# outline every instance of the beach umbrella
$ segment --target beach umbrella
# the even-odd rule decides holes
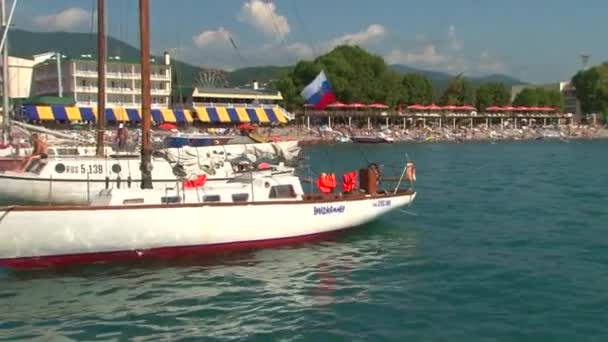
[[[366,105],[362,103],[354,102],[355,103],[346,104],[346,107],[351,108],[362,108],[366,107]]]
[[[171,123],[166,122],[159,125],[158,126],[159,129],[167,131],[170,131],[174,129],[177,129],[177,127],[176,125]]]
[[[463,110],[476,110],[476,107],[469,105],[461,105],[463,106],[459,106],[458,109]]]
[[[375,103],[368,105],[369,108],[382,109],[386,109],[390,108],[385,104],[381,103]]]
[[[327,107],[336,108],[343,108],[347,107],[347,105],[341,102],[337,101],[338,102],[335,102],[331,104],[327,105]]]
[[[426,108],[427,107],[421,104],[413,104],[415,105],[411,105],[407,107],[407,109],[412,110],[421,110]]]
[[[254,131],[258,128],[256,126],[251,124],[252,123],[243,123],[239,125],[238,124],[237,129],[238,129],[242,131]]]
[[[430,105],[425,108],[425,109],[430,110],[440,110],[444,108],[442,107],[437,105],[433,103],[433,104]]]
[[[498,106],[491,106],[486,108],[486,111],[500,111],[504,110],[504,107]]]
[[[454,105],[447,105],[440,108],[443,108],[441,109],[448,110],[452,110],[454,111],[459,109],[459,107]]]

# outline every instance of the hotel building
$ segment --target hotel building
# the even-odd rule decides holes
[[[76,106],[83,107],[96,107],[98,90],[97,85],[97,57],[91,54],[76,56],[68,56],[55,54],[42,62],[35,65],[33,75],[31,91],[31,96],[68,96],[74,99]],[[124,59],[118,56],[108,56],[106,64],[106,107],[140,108],[141,100],[140,64],[134,60]],[[171,84],[171,72],[170,57],[166,52],[163,58],[152,58],[151,63],[151,84],[152,108],[166,108],[170,106]]]

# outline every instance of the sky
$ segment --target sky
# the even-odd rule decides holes
[[[383,57],[390,64],[400,64],[423,69],[475,76],[501,73],[534,83],[552,82],[570,79],[582,65],[580,54],[590,54],[589,65],[598,64],[608,59],[608,20],[604,17],[608,11],[608,0],[588,0],[577,2],[570,0],[378,0],[374,1],[350,0],[151,0],[151,45],[154,53],[169,51],[175,58],[200,66],[228,69],[259,65],[289,65],[303,59],[310,60],[340,44],[359,45]],[[20,0],[17,5],[13,22],[15,27],[35,31],[95,32],[95,0]],[[107,0],[108,34],[138,47],[138,0]]]

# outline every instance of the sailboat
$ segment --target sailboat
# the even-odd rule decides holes
[[[235,178],[224,184],[199,184],[192,186],[153,188],[151,165],[152,152],[150,141],[151,106],[149,64],[149,0],[140,0],[141,76],[142,106],[141,189],[106,189],[93,197],[91,205],[37,206],[13,206],[0,208],[0,266],[16,269],[54,267],[86,263],[100,263],[121,260],[201,255],[229,250],[257,248],[294,243],[321,238],[330,234],[367,223],[403,206],[410,205],[417,196],[413,186],[416,179],[414,164],[408,161],[394,188],[389,190],[378,190],[381,172],[374,163],[359,170],[359,186],[349,182],[348,187],[339,192],[335,191],[335,176],[321,177],[326,193],[304,193],[301,178],[289,174],[266,175],[250,172]],[[354,181],[354,171],[349,178]],[[402,188],[408,182],[408,188]]]
[[[92,195],[111,187],[129,187],[142,181],[139,177],[140,159],[137,154],[121,152],[112,152],[110,148],[104,145],[105,119],[105,68],[98,67],[98,107],[96,147],[53,146],[49,148],[48,158],[32,157],[10,157],[0,158],[0,198],[10,203],[17,204],[33,203],[44,204],[88,204]],[[289,162],[297,158],[301,150],[296,140],[276,143],[224,145],[188,148],[189,147],[158,149],[150,159],[155,186],[173,186],[179,178],[189,178],[204,174],[209,182],[225,182],[239,175],[242,168],[233,163],[246,155],[256,169],[256,160],[262,159]],[[98,29],[98,65],[105,66],[105,0],[97,0]],[[264,174],[292,174],[295,169],[273,162],[270,166],[258,171]],[[17,127],[29,129],[29,125],[15,122]],[[48,134],[44,129],[36,128]]]

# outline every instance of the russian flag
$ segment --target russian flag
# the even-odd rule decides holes
[[[315,107],[315,109],[322,110],[328,105],[336,102],[335,96],[331,90],[330,85],[323,70],[322,70],[313,81],[302,90],[301,96],[305,98],[307,103],[313,104]]]

